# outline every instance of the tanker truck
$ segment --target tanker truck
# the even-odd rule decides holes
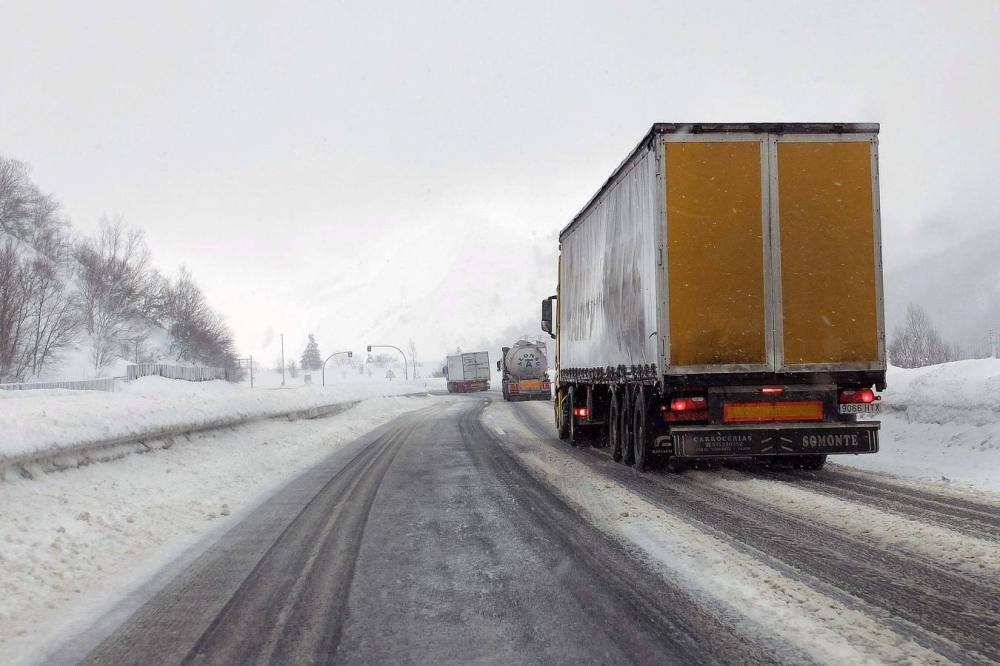
[[[523,340],[518,341],[511,347],[502,347],[502,360],[497,361],[497,370],[502,373],[502,391],[504,399],[508,401],[533,400],[551,400],[551,384],[547,370],[548,366],[545,342]]]
[[[608,448],[613,459],[642,470],[657,462],[679,470],[694,462],[749,459],[819,470],[830,455],[877,453],[879,423],[873,420],[886,382],[878,164],[878,124],[835,123],[687,124],[659,123],[652,127],[560,235],[557,292],[543,301],[541,327],[555,339],[555,425],[561,438]]]

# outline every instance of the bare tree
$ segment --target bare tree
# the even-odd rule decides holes
[[[42,193],[31,180],[29,167],[21,162],[0,157],[0,231],[22,242],[39,253],[58,262],[64,262],[68,253],[69,224],[60,215],[60,205],[54,197]]]
[[[59,203],[54,197],[42,193],[31,180],[29,168],[24,163],[0,157],[0,286],[0,379],[22,379],[28,374],[38,374],[82,329],[91,337],[91,361],[96,369],[102,369],[119,357],[131,358],[152,353],[143,348],[152,327],[165,327],[171,335],[171,351],[178,359],[226,368],[231,379],[239,380],[242,371],[236,366],[235,346],[231,331],[184,269],[175,285],[153,269],[142,231],[125,225],[121,220],[104,220],[98,237],[73,242],[69,223],[61,216]]]
[[[228,369],[231,381],[238,381],[242,376],[242,370],[237,366],[235,345],[228,327],[222,317],[209,306],[207,300],[187,269],[182,267],[178,280],[168,289],[165,316],[171,338],[171,352],[178,359]]]
[[[143,338],[149,320],[146,310],[152,291],[161,286],[150,267],[150,255],[141,230],[127,226],[120,220],[103,222],[98,238],[85,240],[77,246],[75,253],[78,264],[79,299],[82,321],[92,340],[92,360],[96,369],[104,368],[117,357],[129,341]]]
[[[35,193],[29,178],[29,171],[27,165],[19,161],[0,158],[0,230],[20,240],[25,240],[29,233],[29,226],[31,203]]]
[[[28,375],[37,375],[52,361],[58,351],[66,346],[76,333],[78,320],[72,292],[66,286],[55,263],[41,256],[29,261],[19,257],[12,240],[8,240],[0,252],[0,377],[6,380],[22,380]]]
[[[24,282],[22,272],[22,265],[12,239],[8,239],[0,251],[0,380],[8,381],[21,379],[23,372],[23,354],[24,332],[27,328],[28,312],[27,300],[24,293]]]
[[[417,348],[413,339],[409,338],[408,344],[409,360],[412,366],[413,370],[413,378],[416,379],[417,377]]]
[[[898,367],[913,368],[942,363],[952,360],[952,350],[943,340],[933,325],[925,311],[917,305],[909,303],[904,324],[897,327],[888,349],[890,361]]]
[[[50,260],[38,258],[25,267],[23,280],[28,312],[27,329],[28,338],[25,353],[25,366],[33,376],[39,374],[61,349],[65,348],[73,340],[79,327],[79,317],[75,295],[66,285],[57,265]]]

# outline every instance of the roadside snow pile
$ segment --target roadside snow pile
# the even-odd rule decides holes
[[[392,382],[369,380],[357,380],[324,387],[313,386],[290,389],[251,389],[221,381],[201,382],[197,383],[153,377],[147,377],[126,385],[123,391],[114,393],[58,390],[32,391],[0,391],[0,462],[18,457],[54,453],[73,447],[182,427],[201,428],[242,419],[266,418],[294,411],[369,398],[427,391],[426,381]]]
[[[832,461],[859,468],[935,481],[952,482],[993,491],[1000,491],[1000,359],[975,359],[913,369],[888,368],[887,389],[883,394],[882,414],[876,418],[882,422],[880,452],[874,455],[838,456]]]

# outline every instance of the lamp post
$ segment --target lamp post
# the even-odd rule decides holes
[[[281,386],[285,386],[285,364],[284,353],[283,334],[284,333],[280,334],[281,344],[281,371],[282,377]]]
[[[399,348],[395,346],[391,345],[367,345],[367,351],[370,352],[375,347],[386,348],[390,348],[394,349],[400,353],[403,357],[404,365],[404,374],[407,381],[409,380],[408,371],[408,362],[406,358],[405,353]]]
[[[321,367],[322,375],[322,385],[325,386],[325,365],[332,357],[343,354],[347,354],[348,358],[353,358],[353,351],[341,351],[330,354],[323,362]]]

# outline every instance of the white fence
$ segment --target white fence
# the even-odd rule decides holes
[[[103,378],[99,379],[71,381],[16,383],[0,384],[0,390],[11,390],[15,391],[28,390],[51,389],[86,390],[91,390],[112,392],[115,391],[116,378]]]
[[[144,376],[160,376],[166,378],[193,381],[223,380],[228,378],[225,368],[211,367],[196,367],[155,364],[149,364],[128,365],[126,380],[133,381]]]
[[[112,392],[116,391],[116,382],[122,380],[133,381],[144,376],[160,376],[171,379],[194,381],[223,380],[228,378],[225,368],[209,367],[192,367],[158,364],[127,365],[127,377],[105,378],[88,380],[12,383],[0,384],[0,390],[10,390],[15,391],[48,389],[89,390]]]

